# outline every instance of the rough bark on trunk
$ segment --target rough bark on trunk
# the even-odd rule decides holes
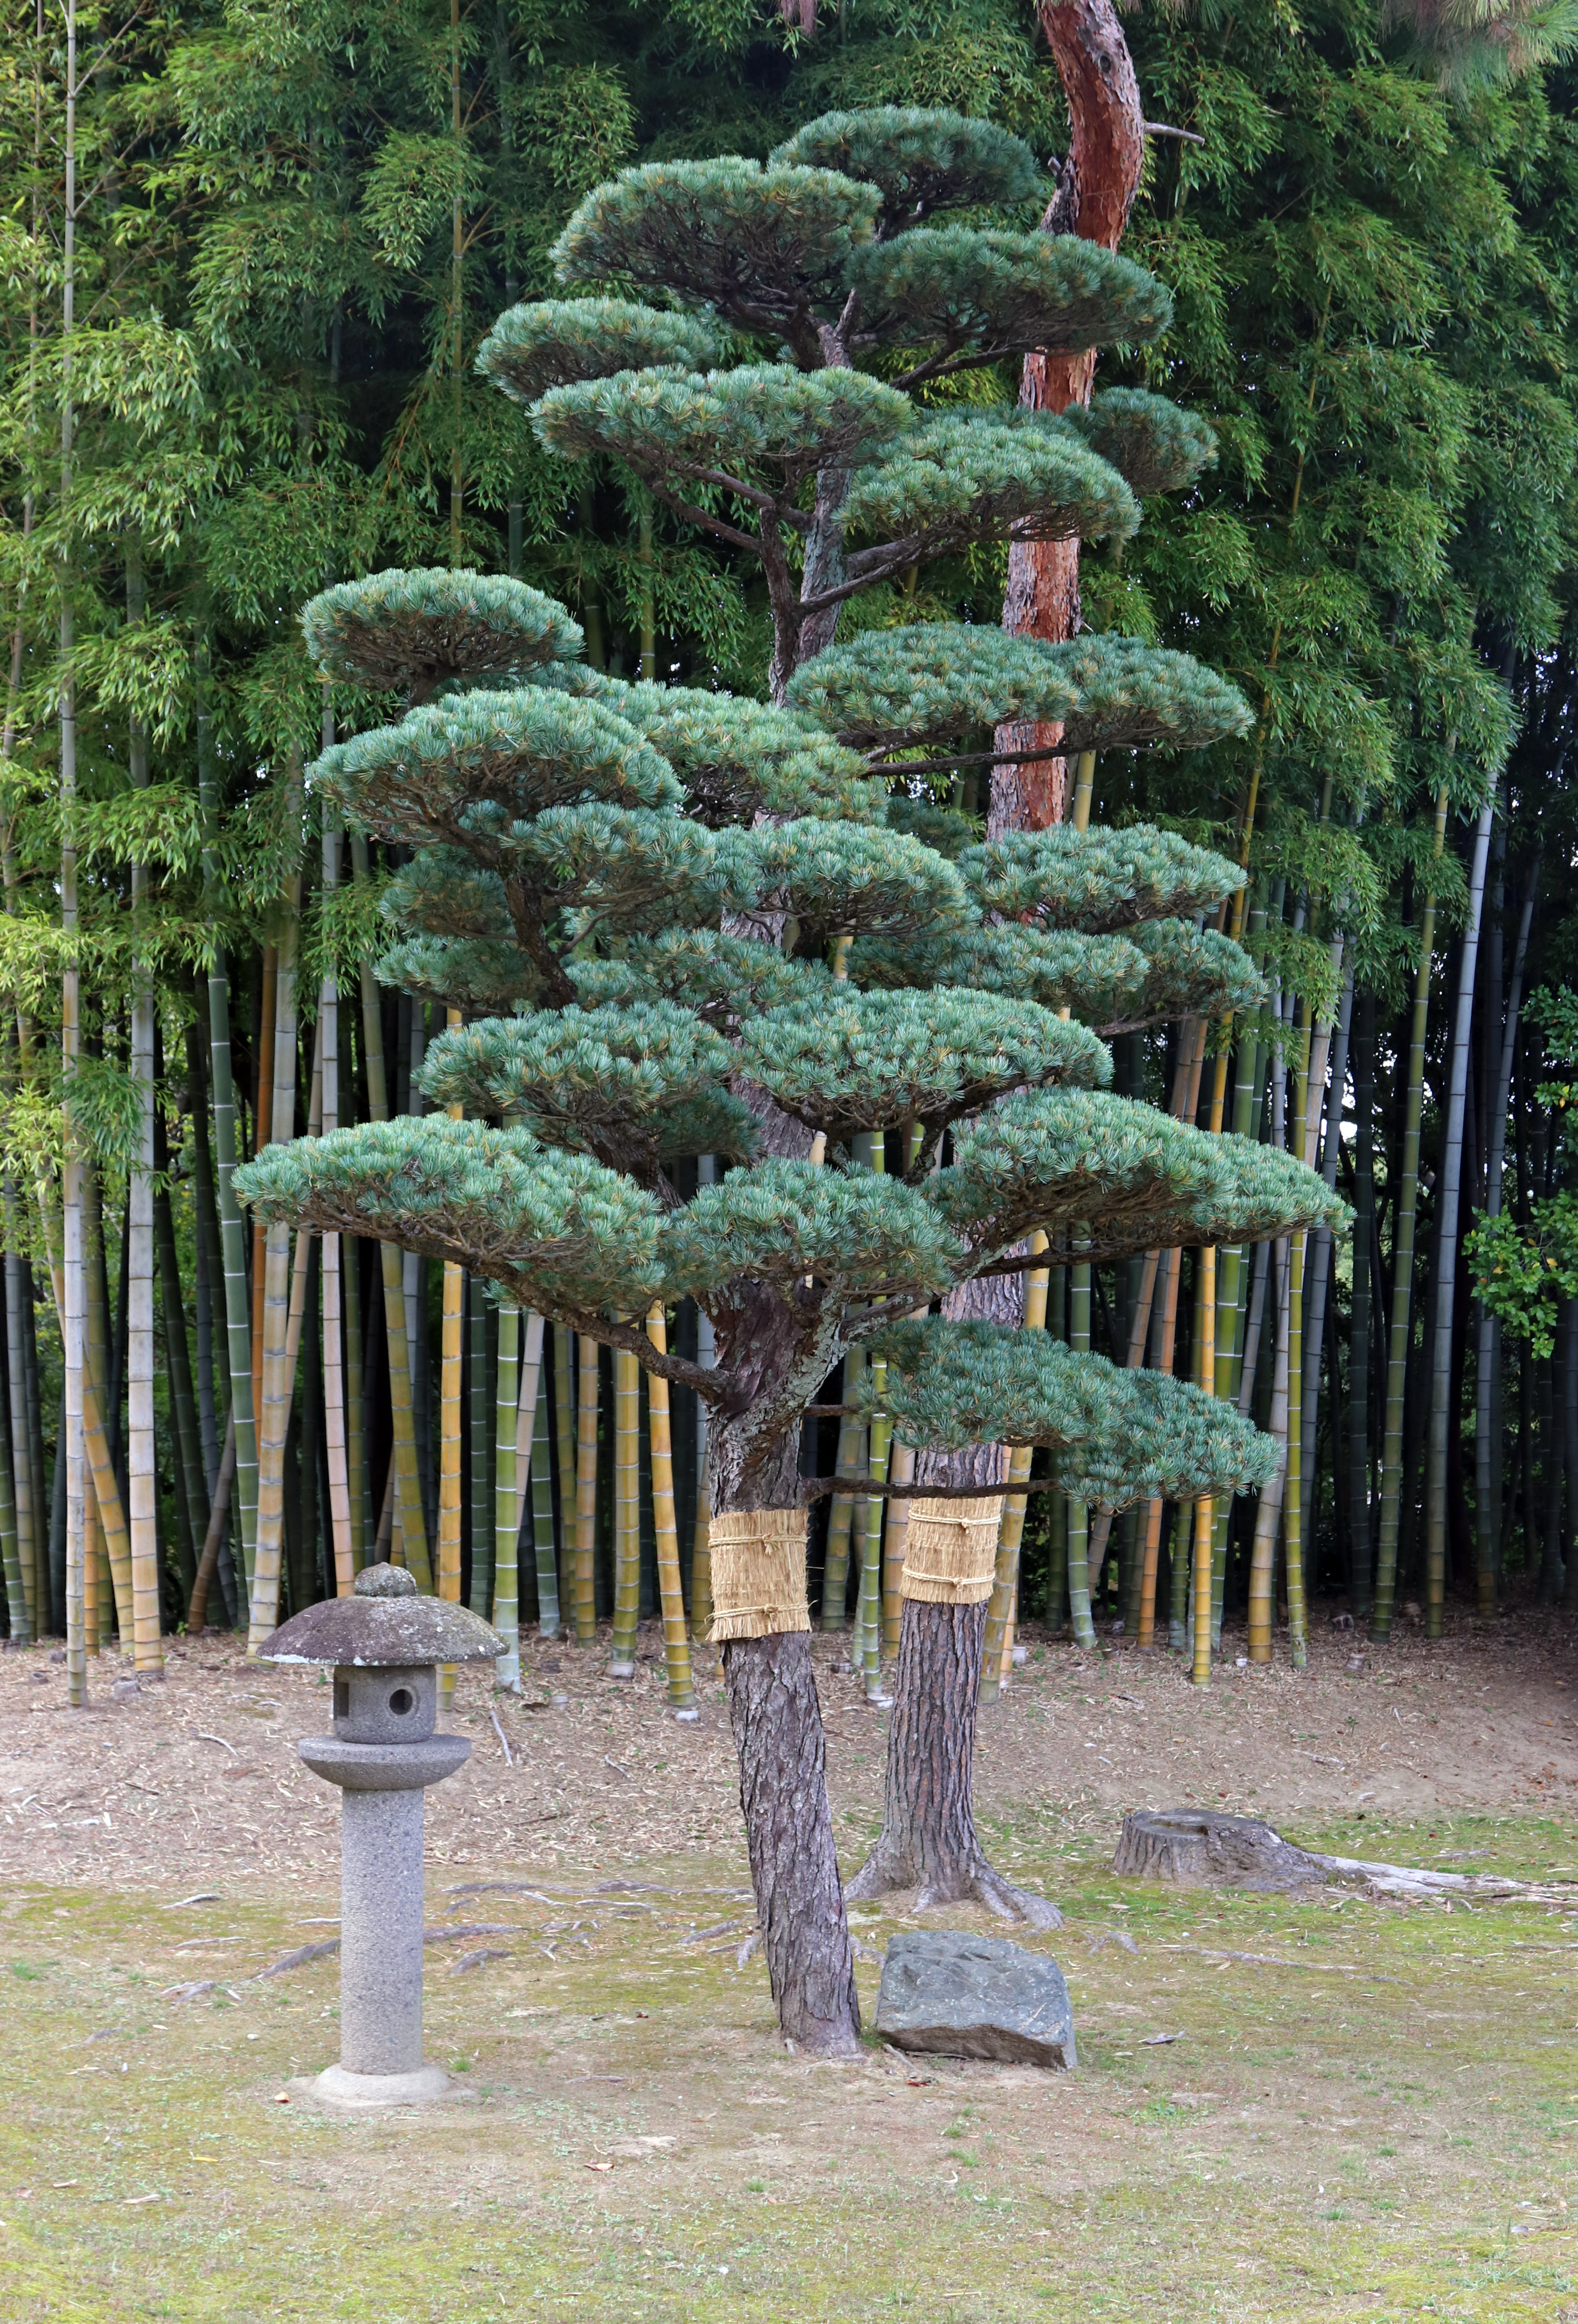
[[[816,2055],[854,2055],[859,2048],[860,2014],[826,1780],[825,1745],[808,1634],[790,1633],[729,1642],[723,1647],[723,1663],[740,1770],[741,1794],[753,1885],[773,1998],[785,2040]]]
[[[1043,0],[1038,14],[1062,81],[1070,121],[1071,152],[1043,226],[1047,231],[1073,233],[1113,250],[1121,240],[1144,165],[1144,121],[1137,79],[1112,0]],[[1059,642],[1073,637],[1080,627],[1079,541],[1073,540],[1011,544],[1002,625],[1009,632]],[[1068,797],[1067,762],[1060,757],[1000,765],[993,770],[988,835],[994,838],[1012,830],[1045,828],[1063,819]],[[1027,407],[1057,412],[1091,398],[1096,355],[1093,351],[1073,355],[1027,355],[1019,399]],[[1060,724],[1007,724],[998,730],[999,749],[1049,752],[1062,737]]]
[[[1289,1844],[1262,1820],[1192,1809],[1133,1812],[1126,1817],[1112,1868],[1119,1877],[1150,1877],[1187,1886],[1226,1886],[1267,1891],[1282,1891],[1324,1883],[1331,1862]]]
[[[796,1630],[724,1643],[722,1663],[740,1769],[742,1804],[759,1920],[775,2006],[785,2041],[820,2055],[854,2055],[858,2048],[860,2015],[826,1778],[825,1742],[808,1633]],[[761,1285],[741,1286],[712,1304],[718,1363],[736,1377],[733,1408],[715,1407],[708,1435],[705,1499],[713,1515],[796,1508],[799,1501],[799,1424],[773,1436],[760,1417],[764,1399],[795,1409],[797,1379],[808,1397],[831,1367],[830,1350]],[[754,1088],[750,1096],[768,1147],[805,1148],[806,1133]]]
[[[992,1869],[979,1845],[971,1811],[975,1703],[979,1685],[987,1605],[954,1606],[904,1600],[894,1710],[890,1724],[882,1832],[877,1846],[845,1892],[851,1899],[872,1898],[900,1889],[917,1889],[917,1909],[964,1901],[978,1901],[1005,1919],[1047,1928],[1061,1925],[1062,1916],[1049,1902],[1017,1888]]]
[[[872,1898],[898,1890],[918,1889],[922,1904],[974,1899],[1002,1916],[1045,1927],[1061,1925],[1056,1907],[1007,1881],[991,1868],[975,1833],[972,1808],[973,1752],[989,1605],[950,1607],[904,1600],[889,1735],[882,1832],[866,1862],[847,1888],[852,1898]],[[1001,1447],[981,1444],[956,1455],[923,1454],[917,1463],[918,1492],[935,1483],[1000,1490],[1006,1468]],[[1021,1278],[993,1278],[966,1288],[1000,1296],[1006,1285],[1018,1291]]]
[[[1055,1925],[1055,1908],[1012,1887],[992,1871],[975,1837],[970,1806],[970,1764],[984,1618],[980,1609],[936,1609],[905,1601],[890,1740],[883,1833],[852,1892],[870,1895],[916,1884],[940,1896],[977,1896],[994,1910]],[[1038,13],[1064,87],[1071,124],[1071,150],[1054,204],[1043,223],[1048,231],[1074,231],[1111,249],[1118,245],[1140,176],[1145,136],[1137,80],[1112,0],[1045,0]],[[1066,641],[1078,628],[1078,543],[1014,544],[1002,623],[1009,632]],[[988,835],[1048,825],[1064,816],[1067,770],[1060,759],[994,769]],[[1056,411],[1090,396],[1095,358],[1029,355],[1024,363],[1020,401]],[[946,1305],[946,1312],[1017,1325],[1023,1321],[1024,1278],[1013,1277],[966,1286]],[[982,1447],[946,1461],[920,1458],[917,1481],[1000,1487],[1004,1465],[998,1447]],[[1060,728],[1001,729],[1000,748],[1044,748],[1057,742]],[[955,1650],[950,1624],[915,1618],[951,1613],[975,1638],[973,1661]]]

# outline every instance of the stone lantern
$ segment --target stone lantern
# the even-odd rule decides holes
[[[438,1665],[492,1660],[504,1649],[494,1629],[462,1606],[420,1595],[410,1572],[382,1563],[357,1574],[351,1596],[317,1603],[281,1625],[262,1648],[262,1658],[280,1665],[333,1665],[333,1734],[300,1740],[297,1750],[309,1769],[342,1789],[341,2056],[310,2085],[313,2096],[341,2109],[431,2101],[450,2088],[448,2074],[422,2060],[423,1798],[425,1789],[454,1773],[470,1757],[470,1743],[459,1736],[436,1733]]]

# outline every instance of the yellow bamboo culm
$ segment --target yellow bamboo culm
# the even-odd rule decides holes
[[[708,1526],[713,1618],[707,1639],[713,1644],[810,1630],[806,1574],[807,1515],[802,1508],[728,1512],[712,1518]]]
[[[101,1627],[104,1612],[101,1601],[102,1539],[91,1474],[87,1475],[84,1485],[82,1535],[82,1592],[84,1650],[88,1655],[97,1656],[101,1649]]]
[[[575,1478],[574,1594],[576,1643],[589,1646],[595,1643],[595,1559],[599,1381],[598,1343],[588,1335],[578,1335],[577,1429]]]
[[[663,1623],[669,1706],[688,1711],[695,1702],[680,1574],[674,1489],[669,1379],[653,1371],[648,1381],[652,1500],[657,1574]],[[660,1301],[649,1311],[645,1326],[649,1340],[659,1353],[667,1353],[667,1318]]]
[[[910,1502],[905,1558],[900,1588],[903,1598],[932,1604],[971,1605],[986,1602],[992,1591],[1004,1497],[1000,1493],[956,1499],[918,1498]]]
[[[438,1524],[438,1594],[442,1600],[458,1603],[461,1593],[462,1565],[461,1452],[461,1413],[466,1274],[457,1264],[446,1261],[442,1282],[440,1397],[440,1451]],[[456,1665],[442,1665],[439,1673],[440,1703],[447,1708],[454,1698]]]
[[[882,1655],[891,1661],[899,1654],[901,1615],[901,1583],[908,1555],[908,1536],[912,1503],[896,1493],[888,1499],[882,1548]],[[917,1457],[913,1448],[898,1444],[892,1448],[890,1465],[890,1481],[895,1486],[912,1482]]]

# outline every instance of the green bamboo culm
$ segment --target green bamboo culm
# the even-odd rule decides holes
[[[1419,959],[1417,972],[1404,1112],[1404,1129],[1394,1231],[1394,1264],[1382,1456],[1381,1500],[1371,1631],[1379,1640],[1389,1638],[1395,1605],[1403,1466],[1403,1438],[1407,1363],[1412,1334],[1412,1298],[1424,1069],[1435,909],[1434,871],[1444,853],[1449,797],[1444,786],[1436,798],[1431,876],[1426,877],[1419,931]]]
[[[612,1352],[614,1414],[614,1604],[610,1674],[633,1678],[640,1607],[640,1401],[638,1360],[627,1349],[617,1348]]]
[[[550,1412],[548,1367],[541,1361],[544,1336],[543,1318],[533,1314],[528,1321],[528,1366],[535,1368],[536,1384],[532,1400],[532,1426],[530,1483],[531,1538],[537,1582],[540,1630],[545,1638],[558,1638],[562,1625],[554,1517],[551,1460],[552,1416]]]
[[[1045,1617],[1055,1636],[1062,1633],[1067,1605],[1069,1509],[1066,1496],[1054,1489],[1046,1495],[1047,1534],[1047,1571]],[[1047,1269],[1047,1327],[1059,1341],[1066,1337],[1068,1293],[1066,1267]]]
[[[1213,1392],[1217,1397],[1236,1402],[1241,1379],[1246,1314],[1245,1246],[1234,1243],[1219,1253],[1217,1312],[1215,1323]],[[1231,1121],[1233,1136],[1247,1137],[1250,1134],[1251,1108],[1257,1087],[1258,1042],[1245,1030],[1237,1043]],[[1225,1590],[1232,1502],[1224,1497],[1216,1505],[1213,1519],[1212,1582],[1213,1602],[1213,1651],[1220,1650]],[[1264,923],[1264,908],[1257,908],[1250,914],[1250,933],[1258,935]]]
[[[487,1311],[481,1278],[468,1274],[466,1280],[470,1479],[469,1483],[471,1566],[469,1601],[471,1609],[487,1619],[497,1586],[494,1532],[496,1511],[489,1479],[489,1447],[495,1435],[496,1399],[490,1392]],[[512,1564],[508,1577],[501,1577],[512,1602],[517,1598],[518,1583]]]
[[[859,1652],[868,1701],[881,1699],[881,1564],[886,1495],[874,1490],[867,1497],[862,1540]],[[876,1400],[871,1423],[868,1474],[874,1487],[887,1482],[892,1427],[882,1406],[886,1369],[881,1355],[873,1356],[871,1367],[872,1392]]]
[[[512,1691],[519,1687],[519,1507],[516,1473],[518,1360],[520,1313],[515,1305],[505,1304],[499,1306],[494,1416],[494,1525],[493,1626],[506,1644],[495,1665],[498,1686]]]
[[[17,1644],[30,1644],[29,1593],[23,1572],[19,1541],[9,1432],[0,1424],[0,1566],[4,1572],[10,1640]]]
[[[430,1591],[432,1587],[415,1430],[406,1318],[403,1256],[398,1245],[383,1240],[379,1243],[388,1352],[395,1521],[401,1532],[402,1562],[417,1579],[419,1591]],[[361,973],[364,1053],[370,1119],[375,1124],[390,1120],[379,989],[370,963],[363,963]],[[352,834],[353,872],[358,885],[365,886],[371,879],[366,837]]]
[[[559,1561],[561,1620],[574,1618],[575,1599],[574,1531],[577,1489],[577,1427],[575,1397],[574,1341],[568,1327],[556,1323],[553,1328],[553,1418],[558,1482],[557,1545]]]
[[[855,1640],[851,1658],[863,1670],[867,1700],[875,1702],[881,1698],[881,1558],[886,1496],[875,1489],[866,1497],[863,1522],[856,1534],[860,1563]],[[886,1483],[891,1444],[891,1425],[884,1407],[886,1365],[879,1351],[870,1358],[869,1384],[872,1400],[867,1447],[867,1475],[874,1487]],[[868,1167],[880,1177],[886,1175],[886,1145],[883,1131],[874,1129],[869,1135]]]
[[[227,1357],[236,1446],[236,1496],[248,1597],[254,1575],[257,1525],[258,1467],[245,1230],[233,1185],[237,1162],[235,1104],[232,1065],[229,982],[225,951],[216,945],[207,975],[216,1181],[220,1227]],[[196,734],[199,806],[203,831],[202,871],[205,920],[211,930],[218,925],[224,904],[218,843],[218,782],[212,715],[209,628],[206,610],[199,616],[196,650]]]
[[[345,1344],[347,1460],[354,1570],[360,1571],[370,1558],[374,1526],[364,1417],[364,1357],[360,1295],[359,1238],[344,1238],[341,1244],[340,1257]]]
[[[1355,1219],[1352,1240],[1351,1336],[1347,1443],[1349,1518],[1352,1545],[1352,1603],[1355,1618],[1366,1618],[1370,1612],[1373,1532],[1371,1504],[1370,1434],[1371,1243],[1374,1218],[1373,1133],[1376,1012],[1374,994],[1364,991],[1358,995],[1353,1047],[1353,1080],[1356,1121],[1353,1193]]]
[[[579,1334],[577,1351],[577,1428],[575,1461],[574,1610],[577,1644],[589,1647],[595,1642],[595,1562],[599,1380],[598,1342],[588,1335]]]
[[[823,1630],[841,1630],[846,1627],[849,1562],[856,1500],[842,1491],[833,1497],[829,1508],[820,1621]],[[835,1473],[854,1480],[865,1469],[865,1425],[863,1420],[848,1415],[840,1421]],[[851,1403],[863,1383],[867,1360],[863,1347],[848,1350],[844,1361],[844,1403]]]
[[[1431,1359],[1426,1489],[1426,1637],[1439,1640],[1444,1631],[1447,1556],[1448,1452],[1452,1424],[1453,1309],[1470,1050],[1477,960],[1495,797],[1493,784],[1478,819],[1469,883],[1469,918],[1461,947],[1443,1153],[1436,1193],[1439,1254],[1434,1339]]]
[[[1303,1335],[1307,1236],[1301,1231],[1290,1238],[1289,1343],[1288,1401],[1284,1516],[1284,1540],[1290,1663],[1295,1669],[1306,1668],[1307,1657],[1305,1510],[1302,1453]],[[1295,1081],[1295,1100],[1289,1145],[1305,1159],[1312,1025],[1307,1004],[1301,1003]]]
[[[1091,1608],[1089,1563],[1089,1509],[1085,1502],[1066,1499],[1067,1580],[1071,1625],[1075,1642],[1082,1646],[1094,1646],[1095,1636]],[[1069,1346],[1081,1354],[1089,1352],[1092,1287],[1090,1262],[1079,1261],[1069,1269]]]

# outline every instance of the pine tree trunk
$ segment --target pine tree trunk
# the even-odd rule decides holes
[[[740,1769],[741,1800],[767,1968],[781,2032],[797,2051],[825,2057],[859,2054],[860,2015],[826,1789],[824,1738],[808,1636],[796,1632],[728,1642],[723,1649],[724,1671]]]
[[[981,1684],[987,1607],[940,1605],[904,1600],[893,1712],[889,1724],[882,1833],[872,1855],[845,1889],[850,1900],[874,1898],[896,1890],[917,1889],[916,1909],[964,1901],[978,1901],[1005,1919],[1048,1928],[1061,1924],[1061,1916],[1051,1904],[1016,1887],[992,1869],[979,1845],[972,1812],[974,1706]]]
[[[1070,123],[1071,148],[1057,193],[1042,223],[1044,230],[1075,234],[1111,250],[1118,248],[1145,161],[1143,113],[1136,78],[1113,0],[1040,0],[1038,15],[1057,66]],[[1002,622],[1008,632],[1059,642],[1073,637],[1080,627],[1079,541],[1012,543]],[[1064,818],[1068,781],[1066,760],[1049,756],[993,769],[988,835],[1046,827]],[[1056,412],[1091,400],[1096,360],[1094,351],[1072,356],[1032,353],[1024,358],[1020,394],[1020,405]],[[997,748],[1029,752],[1051,751],[1062,737],[1059,724],[1012,724],[999,728]]]

